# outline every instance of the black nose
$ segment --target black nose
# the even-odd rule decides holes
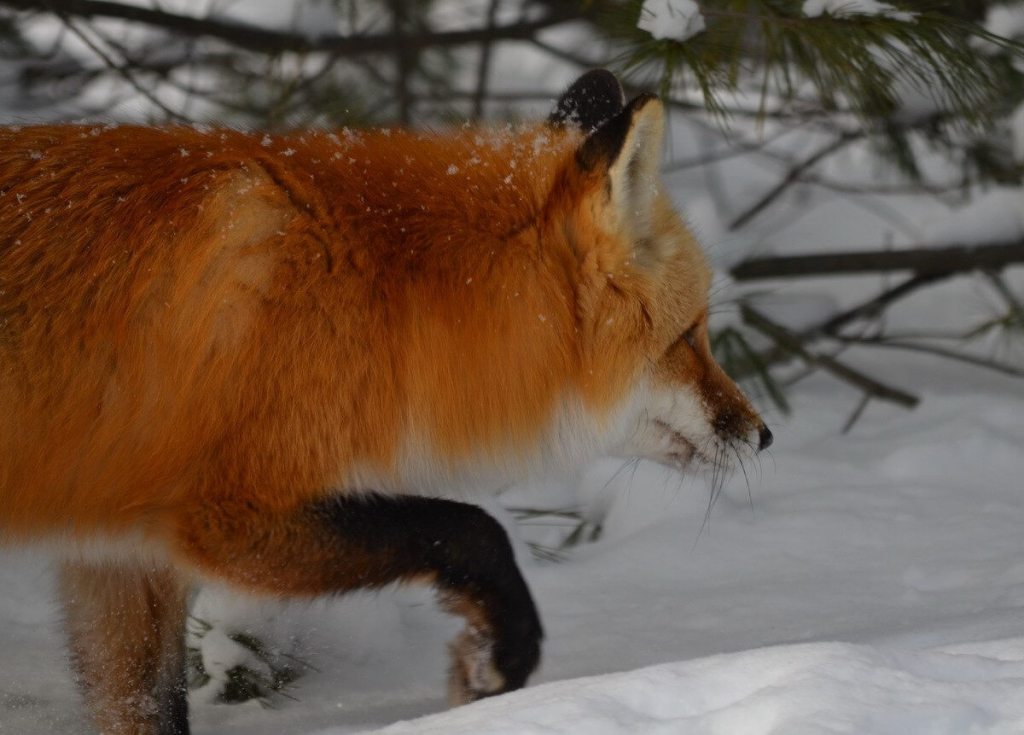
[[[764,425],[760,430],[760,434],[758,451],[763,451],[772,445],[773,441],[773,433]]]

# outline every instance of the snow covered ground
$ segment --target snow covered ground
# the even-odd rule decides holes
[[[750,494],[741,473],[731,478],[706,527],[707,485],[701,477],[682,479],[644,464],[631,474],[612,463],[598,465],[581,478],[581,498],[611,506],[602,540],[579,547],[560,563],[523,562],[545,620],[548,637],[543,668],[533,687],[512,695],[445,712],[444,693],[445,642],[457,629],[416,590],[283,607],[208,592],[198,601],[203,615],[247,622],[284,640],[297,634],[296,650],[317,669],[301,678],[273,707],[216,705],[193,696],[195,731],[200,734],[347,733],[384,729],[387,733],[804,733],[837,732],[947,733],[1024,731],[1024,387],[1019,382],[940,364],[921,372],[919,359],[886,363],[886,371],[922,393],[925,402],[914,412],[873,404],[848,436],[839,434],[854,397],[823,378],[806,381],[794,395],[795,415],[786,422],[775,420],[776,447],[750,474]],[[88,733],[64,662],[47,560],[38,553],[5,551],[0,560],[0,734]],[[538,499],[541,488],[519,493]]]

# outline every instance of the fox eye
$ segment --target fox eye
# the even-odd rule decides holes
[[[695,323],[683,333],[682,337],[691,348],[696,349],[697,345],[697,333],[699,324]]]

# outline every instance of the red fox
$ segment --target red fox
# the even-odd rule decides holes
[[[642,94],[628,104],[614,75],[600,69],[584,75],[564,93],[549,121],[517,129],[474,127],[435,133],[393,130],[256,134],[216,128],[59,125],[0,129],[0,539],[13,543],[46,542],[62,550],[61,582],[72,660],[92,718],[104,734],[187,734],[184,635],[187,594],[194,581],[219,580],[259,594],[310,597],[410,581],[435,586],[443,605],[468,623],[452,646],[451,697],[460,703],[522,687],[539,661],[542,625],[502,527],[477,506],[436,497],[454,487],[581,463],[604,453],[648,458],[676,467],[713,459],[724,449],[765,448],[771,432],[711,356],[707,332],[708,267],[694,238],[670,204],[658,176],[664,111],[657,97]]]

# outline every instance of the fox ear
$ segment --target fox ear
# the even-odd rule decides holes
[[[577,126],[585,133],[591,133],[621,113],[625,104],[625,96],[621,85],[615,75],[604,69],[595,69],[583,75],[573,83],[559,99],[554,110],[548,118],[549,124],[562,127],[569,125]]]
[[[664,128],[664,109],[656,95],[645,94],[637,97],[618,115],[588,136],[577,152],[576,159],[579,166],[585,170],[604,169],[607,173],[607,183],[612,207],[637,239],[645,238],[651,234],[654,205],[660,181],[659,174]]]

